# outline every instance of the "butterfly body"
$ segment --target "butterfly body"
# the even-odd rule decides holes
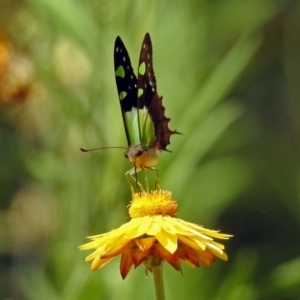
[[[132,144],[125,153],[125,157],[132,163],[135,164],[133,168],[126,172],[126,174],[132,175],[136,172],[138,172],[142,170],[149,169],[157,164],[158,160],[157,149],[155,146],[144,148],[139,144]]]
[[[162,103],[162,99],[157,92],[156,80],[153,69],[152,58],[152,45],[150,35],[146,33],[142,44],[139,61],[138,72],[138,77],[134,74],[129,56],[125,46],[120,37],[116,38],[114,50],[114,54],[115,76],[120,103],[128,146],[125,156],[135,167],[126,172],[126,175],[132,175],[142,170],[151,169],[158,163],[158,153],[162,151],[168,151],[166,147],[170,142],[170,136],[179,132],[170,130],[168,126],[170,119],[166,117],[164,113],[165,109]]]

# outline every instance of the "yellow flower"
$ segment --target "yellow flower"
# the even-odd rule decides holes
[[[106,233],[89,237],[93,241],[80,246],[80,250],[97,249],[85,259],[88,261],[93,260],[91,267],[92,270],[100,269],[109,262],[117,255],[121,254],[120,271],[124,280],[132,266],[137,267],[144,261],[147,270],[152,271],[152,266],[163,261],[166,261],[177,270],[181,270],[181,261],[192,267],[203,265],[209,267],[211,262],[217,257],[223,260],[227,261],[227,256],[223,245],[214,241],[213,238],[222,239],[226,240],[233,235],[222,234],[217,231],[210,230],[198,225],[184,221],[174,217],[177,211],[177,205],[169,191],[157,190],[157,191],[137,193],[132,195],[134,196],[129,209],[129,213],[132,219],[127,223],[118,228]]]

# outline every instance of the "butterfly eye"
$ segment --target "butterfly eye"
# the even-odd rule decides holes
[[[135,156],[138,157],[142,155],[143,151],[144,150],[135,150]]]
[[[129,159],[128,158],[128,152],[127,150],[124,154],[125,158]]]

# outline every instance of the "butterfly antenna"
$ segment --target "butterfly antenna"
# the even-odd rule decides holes
[[[81,151],[84,152],[88,152],[96,150],[109,149],[123,149],[128,150],[126,149],[128,148],[124,147],[119,146],[121,147],[116,146],[118,147],[101,147],[97,148],[89,149],[80,148]]]

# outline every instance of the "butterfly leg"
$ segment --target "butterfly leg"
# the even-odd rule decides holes
[[[158,175],[159,177],[159,171],[153,168],[154,172],[155,170],[156,176],[155,185],[155,189],[160,190],[161,188],[159,182]]]
[[[144,169],[145,173],[145,180],[147,191],[148,193],[149,191],[149,185],[148,178],[147,169]]]
[[[135,190],[131,182],[132,176],[128,174],[127,173],[126,171],[125,176],[125,177],[130,187],[132,194],[136,193],[135,192]]]
[[[138,180],[137,175],[137,173],[139,170],[138,171],[135,165],[132,169],[128,170],[125,174],[125,176],[130,186],[132,191],[134,191],[131,181],[132,180],[135,182],[136,188],[139,194],[142,190],[143,192],[143,188],[141,184]]]
[[[159,176],[159,171],[153,167],[145,167],[144,165],[143,170],[147,171],[145,170],[150,170],[155,172],[156,176],[155,183],[155,188],[156,190],[160,190],[161,189],[158,178],[159,177],[158,174]],[[147,190],[148,188],[148,181],[145,177],[145,180],[147,180]]]

